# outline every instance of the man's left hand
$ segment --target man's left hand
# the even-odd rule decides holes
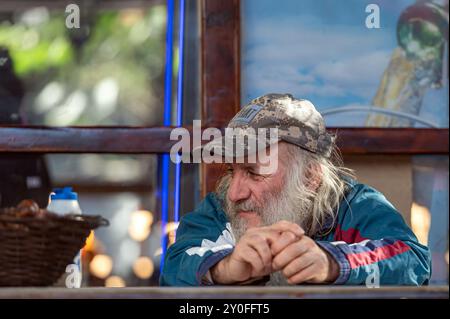
[[[274,258],[272,264],[273,271],[282,270],[283,275],[285,276],[289,284],[312,283],[331,283],[335,281],[339,275],[339,266],[332,256],[331,256],[316,244],[314,240],[307,236],[302,236],[300,239],[286,246],[281,243],[274,243],[271,248]]]

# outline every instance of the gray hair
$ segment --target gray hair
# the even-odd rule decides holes
[[[342,166],[343,164],[341,156],[335,146],[333,148],[332,157],[328,158],[312,153],[292,144],[287,144],[287,149],[290,165],[288,177],[290,186],[288,190],[293,201],[308,201],[309,212],[310,219],[305,230],[308,236],[316,235],[323,227],[330,218],[334,224],[337,217],[337,213],[340,203],[344,197],[346,189],[346,178],[354,178],[353,171]],[[316,180],[318,183],[315,185],[311,184]]]

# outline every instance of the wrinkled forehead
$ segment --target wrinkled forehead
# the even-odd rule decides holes
[[[234,158],[233,163],[229,163],[234,167],[238,167],[240,168],[261,170],[268,174],[274,174],[276,173],[288,165],[287,143],[283,142],[279,142],[273,144],[262,150],[256,153]]]

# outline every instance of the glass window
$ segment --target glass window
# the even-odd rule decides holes
[[[0,117],[3,123],[24,123],[36,125],[64,126],[85,125],[115,125],[138,126],[159,125],[163,123],[163,106],[166,12],[165,5],[142,1],[140,6],[113,5],[112,2],[100,2],[89,7],[80,5],[80,28],[67,28],[65,8],[56,2],[54,7],[46,1],[47,6],[34,5],[29,7],[19,6],[15,9],[4,6],[0,16],[0,58],[9,61],[1,67],[0,94],[1,98]]]
[[[53,154],[44,156],[8,155],[0,156],[0,171],[5,178],[0,179],[0,207],[14,206],[23,199],[32,199],[38,202],[41,208],[46,208],[48,201],[48,196],[53,188],[70,186],[78,195],[78,199],[83,215],[100,215],[110,222],[109,227],[100,227],[92,233],[82,253],[83,272],[83,286],[127,285],[125,286],[157,285],[159,276],[163,233],[161,222],[160,193],[157,155],[140,155]],[[166,225],[164,235],[169,246],[174,240],[174,234],[177,224],[170,222]],[[64,286],[64,281],[57,284]],[[171,202],[174,198],[168,197]],[[173,221],[171,215],[169,220]]]
[[[449,228],[448,224],[449,212],[449,163],[448,156],[427,156],[415,156],[412,158],[413,170],[413,203],[411,213],[411,223],[414,230],[421,243],[428,245],[432,253],[432,273],[431,284],[448,284],[449,246]]]
[[[444,1],[380,0],[374,6],[370,0],[331,1],[327,0],[308,0],[304,1],[290,0],[279,2],[267,0],[250,0],[241,2],[242,43],[241,48],[242,99],[243,103],[263,94],[272,92],[292,94],[297,97],[311,100],[325,118],[327,125],[336,127],[347,126],[362,127],[366,126],[385,127],[448,127],[448,40],[446,36],[448,27],[448,7],[441,6]]]
[[[172,119],[163,122],[164,103],[167,11],[165,1],[95,1],[90,8],[80,5],[81,19],[80,29],[68,29],[66,25],[65,2],[46,2],[44,6],[32,1],[18,7],[12,2],[0,4],[0,124],[21,124],[55,126],[146,126],[175,124],[177,100],[180,96],[189,109],[182,113],[182,126],[198,118],[200,110],[199,83],[199,14],[197,2],[187,2],[185,12],[185,37],[184,64],[180,64],[178,34],[179,7],[174,7],[173,61],[172,94],[168,108],[172,108]],[[163,161],[161,155],[105,154],[19,154],[1,153],[0,158],[0,207],[13,206],[26,197],[35,199],[41,207],[47,206],[49,194],[54,187],[72,186],[79,196],[80,205],[84,214],[103,216],[111,222],[109,227],[100,228],[91,234],[83,251],[83,286],[140,286],[157,285],[163,246],[173,243],[177,225],[174,221],[174,205],[176,193],[180,196],[180,214],[189,212],[199,200],[199,175],[197,164],[182,165],[179,192],[175,192],[175,164]],[[183,82],[183,95],[177,96],[177,77],[182,66],[189,81]],[[168,222],[163,230],[162,215],[162,197],[167,194]]]

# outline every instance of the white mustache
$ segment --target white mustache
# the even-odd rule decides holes
[[[236,204],[231,202],[229,202],[229,207],[235,214],[240,211],[253,211],[257,213],[259,216],[261,213],[261,208],[257,206],[249,201],[247,201],[245,202],[240,203]]]

